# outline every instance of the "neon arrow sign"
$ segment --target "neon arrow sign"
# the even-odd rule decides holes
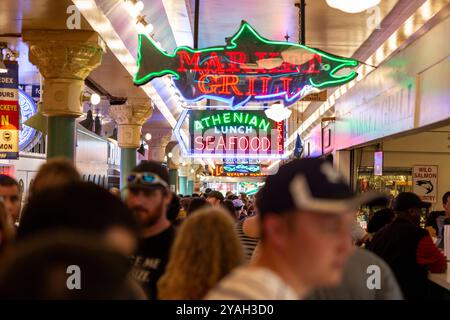
[[[170,54],[158,48],[152,39],[143,34],[139,34],[138,55],[138,71],[135,75],[134,80],[135,85],[143,85],[155,78],[172,74],[175,84],[186,101],[195,102],[205,98],[209,98],[223,102],[235,109],[251,101],[263,101],[284,100],[284,104],[287,106],[313,92],[317,92],[332,86],[338,86],[352,80],[358,75],[353,70],[346,74],[336,74],[344,68],[355,68],[358,64],[357,60],[336,56],[317,49],[294,43],[268,40],[259,35],[249,24],[243,21],[240,28],[236,34],[230,38],[225,46],[211,47],[196,50],[185,46],[177,47],[174,52]]]

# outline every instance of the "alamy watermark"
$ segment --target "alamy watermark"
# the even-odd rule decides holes
[[[66,285],[69,290],[75,290],[73,289],[81,290],[81,270],[79,266],[77,265],[71,265],[67,267],[66,272],[69,275],[66,281]]]
[[[69,15],[66,20],[66,27],[70,30],[72,30],[77,29],[77,30],[81,29],[81,14],[76,5],[71,5],[67,7],[66,12]]]
[[[366,273],[369,275],[366,281],[366,285],[369,290],[380,290],[381,288],[381,270],[379,266],[377,265],[371,265],[367,267],[367,269]]]

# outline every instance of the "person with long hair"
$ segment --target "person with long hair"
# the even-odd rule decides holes
[[[198,211],[186,219],[180,228],[171,251],[166,271],[158,283],[158,299],[177,300],[196,300],[201,299],[222,279],[243,262],[243,254],[242,247],[236,235],[233,222],[230,216],[221,209],[211,208]]]

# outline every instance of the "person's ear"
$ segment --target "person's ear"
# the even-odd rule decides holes
[[[167,206],[168,205],[171,203],[173,195],[171,191],[167,190],[164,196],[164,202]]]
[[[286,226],[285,217],[275,214],[268,214],[263,220],[263,224],[264,234],[265,238],[270,242],[277,248],[283,247],[287,240],[286,239],[287,230]]]

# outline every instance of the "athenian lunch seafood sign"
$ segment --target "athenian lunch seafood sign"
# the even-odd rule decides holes
[[[220,101],[236,109],[251,101],[260,102],[283,100],[286,107],[311,93],[318,92],[332,86],[338,86],[354,79],[357,75],[355,71],[345,71],[357,67],[359,61],[330,54],[321,50],[294,43],[268,40],[259,35],[249,24],[243,21],[239,30],[234,36],[228,38],[225,46],[210,47],[201,49],[194,49],[184,46],[176,48],[174,52],[170,54],[158,48],[152,39],[143,34],[139,35],[138,56],[138,71],[134,78],[135,85],[142,85],[158,77],[169,75],[173,77],[174,82],[184,99],[189,102],[195,102],[206,98]]]

